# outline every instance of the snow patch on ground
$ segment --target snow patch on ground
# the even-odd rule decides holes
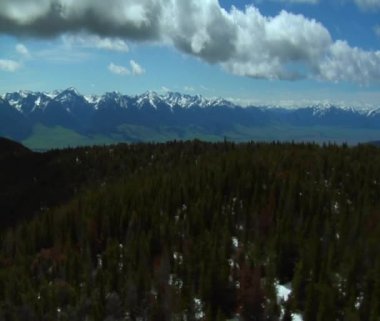
[[[292,292],[291,284],[287,284],[283,285],[279,284],[277,280],[275,283],[275,287],[277,295],[277,302],[280,304],[287,301],[289,298]],[[297,313],[292,313],[292,321],[303,321],[303,318],[301,314]],[[285,310],[283,306],[281,306],[281,318],[283,317]]]
[[[198,298],[194,298],[194,304],[195,318],[196,320],[200,320],[204,318],[205,317],[204,306],[203,302]]]
[[[292,321],[303,321],[303,319],[301,315],[299,314],[297,314],[293,313],[292,316]]]
[[[237,238],[238,237],[232,237],[232,244],[234,248],[238,248],[239,246],[239,242]]]
[[[284,301],[286,302],[291,294],[292,290],[291,291],[291,286],[287,284],[288,285],[281,285],[277,283],[275,285],[277,296],[278,303],[279,302]]]

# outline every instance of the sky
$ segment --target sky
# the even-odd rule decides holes
[[[313,102],[327,102],[360,106],[367,105],[380,106],[380,0],[162,0],[0,0],[0,93],[22,90],[49,91],[74,87],[83,94],[102,94],[111,90],[131,95],[139,94],[149,90],[161,93],[172,91],[209,97],[222,97],[241,104],[263,104],[300,105]]]

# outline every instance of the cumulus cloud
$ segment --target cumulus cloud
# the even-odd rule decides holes
[[[330,48],[326,58],[322,62],[319,67],[319,72],[322,78],[327,80],[336,82],[341,81],[350,81],[363,84],[368,84],[371,79],[380,79],[380,51],[374,52],[367,52],[356,47],[352,48],[344,41],[336,41]]]
[[[115,63],[110,63],[108,66],[108,70],[112,73],[119,75],[124,75],[122,76],[129,75],[130,75],[130,73],[129,69],[123,66],[114,64]]]
[[[21,66],[20,63],[16,62],[16,61],[4,59],[0,59],[0,71],[13,72],[17,71]]]
[[[16,34],[46,37],[52,37],[62,33],[71,32],[75,33],[85,31],[102,36],[115,36],[128,38],[137,40],[156,39],[159,32],[159,21],[161,9],[161,2],[168,2],[164,0],[131,0],[127,1],[121,0],[108,1],[98,0],[1,0],[0,23],[0,31]]]
[[[133,60],[130,60],[130,64],[132,72],[133,75],[138,76],[142,75],[146,72],[145,71],[138,63]]]
[[[18,45],[17,43],[15,50],[16,48],[16,52],[25,57],[29,57],[30,55],[30,53],[27,47],[24,45],[20,43]]]
[[[63,37],[64,42],[69,45],[78,45],[87,48],[95,48],[104,50],[122,52],[126,53],[129,52],[129,47],[126,41],[122,39],[118,38],[105,37],[101,37],[97,35],[81,34],[70,34]]]
[[[283,11],[274,17],[265,16],[252,5],[242,10],[232,7],[228,12],[221,7],[218,0],[115,0],[111,1],[97,0],[1,0],[0,23],[0,32],[26,36],[52,37],[62,34],[73,34],[83,38],[83,33],[92,34],[90,39],[78,40],[98,48],[123,51],[127,51],[126,40],[150,42],[173,46],[182,52],[199,58],[209,63],[221,65],[225,70],[237,75],[259,78],[274,79],[296,79],[308,77],[314,77],[331,81],[352,81],[366,83],[379,80],[380,63],[377,52],[353,48],[343,41],[334,41],[329,32],[321,23],[303,16]],[[126,74],[126,70],[135,76],[144,72],[137,63],[130,61],[131,69],[110,64],[109,69],[120,74]],[[369,8],[378,8],[380,0],[355,0],[359,6]],[[292,1],[313,3],[317,0],[287,0]],[[342,61],[348,64],[347,68],[343,68]]]
[[[304,77],[303,73],[292,68],[294,63],[310,68],[317,64],[319,59],[327,49],[331,43],[331,38],[329,32],[319,23],[314,20],[305,19],[302,15],[295,15],[284,11],[280,12],[277,16],[269,18],[262,16],[260,12],[254,7],[248,7],[245,12],[234,9],[231,13],[231,17],[238,25],[238,33],[236,39],[235,52],[232,58],[222,63],[226,69],[235,74],[259,78],[284,79],[295,79]]]

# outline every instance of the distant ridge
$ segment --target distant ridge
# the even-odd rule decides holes
[[[150,91],[134,96],[125,95],[118,92],[109,92],[102,95],[83,96],[74,87],[50,93],[42,92],[20,91],[3,95],[0,100],[0,136],[9,137],[23,143],[33,149],[42,149],[82,145],[103,144],[122,142],[137,142],[179,140],[184,140],[197,138],[208,141],[219,141],[225,138],[234,141],[247,141],[251,140],[268,141],[278,140],[283,141],[346,142],[352,144],[380,140],[380,106],[368,107],[339,106],[328,103],[312,104],[294,108],[275,106],[240,106],[222,98],[206,98],[199,95],[191,95],[169,92],[162,95]]]

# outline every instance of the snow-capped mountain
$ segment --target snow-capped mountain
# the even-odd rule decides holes
[[[13,107],[19,111],[24,114],[29,114],[38,109],[44,109],[51,100],[51,97],[44,93],[36,92],[22,91],[12,93],[8,93],[4,95],[4,99]]]
[[[21,113],[27,114],[40,109],[44,110],[52,101],[65,107],[68,112],[73,112],[79,106],[87,106],[94,110],[109,108],[120,108],[124,109],[131,108],[141,109],[143,108],[160,109],[160,107],[167,108],[184,108],[182,109],[217,107],[244,108],[232,102],[222,98],[206,98],[200,95],[193,95],[183,94],[176,92],[171,92],[161,95],[153,91],[148,91],[140,95],[132,96],[124,95],[118,92],[108,92],[103,95],[98,95],[82,96],[75,88],[71,87],[65,90],[50,92],[41,92],[23,91],[8,93],[0,97]],[[308,104],[304,106],[291,108],[291,106],[284,107],[280,105],[264,105],[243,107],[246,109],[255,108],[259,108],[267,112],[280,110],[283,112],[294,113],[300,110],[306,110],[314,116],[321,118],[334,112],[347,112],[369,116],[374,116],[380,113],[380,108],[366,107],[368,108],[355,108],[354,106],[338,105],[327,102],[320,102],[313,104]]]
[[[81,95],[76,89],[71,87],[58,93],[53,99],[55,101],[66,105],[70,105],[74,106],[79,103],[83,103],[85,100],[84,96]],[[52,97],[52,95],[49,96]]]
[[[118,92],[109,92],[99,96],[97,95],[83,96],[74,88],[69,88],[61,91],[56,91],[49,93],[40,92],[22,91],[11,93],[6,93],[3,97],[8,103],[22,113],[27,114],[37,109],[45,109],[49,103],[54,102],[64,105],[67,110],[72,112],[72,109],[80,105],[87,105],[96,110],[102,108],[121,108],[126,109],[127,107],[140,109],[145,108],[159,109],[159,107],[180,108],[188,109],[193,107],[202,108],[223,106],[233,108],[237,106],[233,103],[221,98],[208,99],[198,95],[193,96],[185,94],[181,94],[176,92],[169,92],[164,95],[160,95],[152,91],[148,91],[140,95],[132,96],[124,95]]]
[[[95,110],[102,109],[119,109],[117,108],[125,109],[129,107],[129,101],[128,97],[123,95],[118,92],[110,92],[100,96],[92,96],[92,100],[87,100],[93,107]]]
[[[212,107],[216,107],[221,106],[233,108],[237,106],[231,102],[226,100],[222,98],[217,98],[207,99],[200,95],[191,96],[191,95],[176,93],[178,92],[170,92],[165,95],[161,97],[171,108],[178,107],[188,109],[194,107],[203,108]]]
[[[144,108],[149,108],[158,109],[160,105],[161,105],[166,102],[155,92],[149,91],[148,91],[139,96],[135,96],[135,102],[136,106],[140,109]]]
[[[56,91],[50,93],[42,92],[20,91],[3,95],[0,99],[0,134],[12,138],[26,137],[32,133],[34,127],[38,124],[51,128],[57,126],[69,129],[81,134],[98,134],[110,136],[125,137],[119,132],[126,126],[138,126],[151,129],[164,128],[172,133],[185,133],[187,129],[201,131],[211,137],[221,137],[241,127],[258,130],[272,126],[278,128],[290,126],[296,128],[315,128],[320,127],[369,130],[380,131],[380,108],[355,108],[351,106],[338,106],[326,102],[306,105],[302,107],[293,108],[277,106],[254,106],[242,107],[222,98],[206,98],[199,95],[192,95],[170,92],[160,95],[155,92],[148,91],[140,95],[132,96],[124,95],[118,92],[109,92],[102,95],[83,96],[74,88],[69,88],[64,90]],[[241,134],[242,140],[246,136]],[[298,137],[302,137],[302,133]]]

